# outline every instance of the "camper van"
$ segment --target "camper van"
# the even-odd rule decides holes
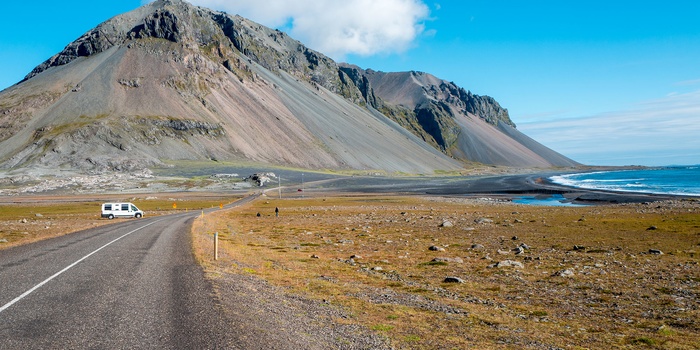
[[[139,218],[143,216],[144,212],[137,208],[134,204],[130,203],[103,203],[102,206],[102,210],[101,217],[111,219],[117,217],[131,218],[129,217]]]

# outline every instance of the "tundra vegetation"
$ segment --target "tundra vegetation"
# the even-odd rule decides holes
[[[700,202],[687,201],[578,207],[537,207],[483,199],[349,195],[341,196],[276,199],[264,196],[251,204],[202,216],[193,224],[194,250],[217,287],[224,306],[231,296],[224,291],[226,276],[247,275],[261,279],[287,293],[316,301],[320,305],[343,310],[346,316],[330,320],[335,323],[360,325],[385,337],[394,348],[607,348],[621,348],[698,349],[700,340]],[[213,260],[213,232],[219,232],[219,260]],[[275,216],[275,207],[281,208],[279,217]]]
[[[360,327],[385,339],[393,348],[605,348],[699,349],[700,343],[700,202],[691,200],[578,207],[543,207],[518,205],[497,200],[353,194],[321,196],[309,192],[302,198],[278,199],[264,196],[244,206],[199,215],[192,225],[193,250],[214,285],[222,306],[230,307],[238,296],[225,285],[239,278],[262,281],[248,299],[264,294],[263,288],[275,291],[286,302],[300,301],[333,311],[327,322],[345,327]],[[93,195],[88,197],[22,197],[0,205],[0,249],[113,222],[99,217],[99,203],[106,201]],[[235,201],[236,197],[194,193],[153,197],[143,195],[119,199],[133,202],[150,216],[215,207]],[[219,232],[219,260],[213,260],[213,232]],[[269,310],[280,310],[281,305],[268,305]],[[255,304],[257,300],[247,299],[244,303]]]

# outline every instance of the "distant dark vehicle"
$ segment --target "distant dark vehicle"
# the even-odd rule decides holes
[[[141,218],[144,214],[144,212],[137,208],[134,204],[130,203],[103,203],[102,208],[101,217],[103,218],[114,219],[115,217],[130,218]]]

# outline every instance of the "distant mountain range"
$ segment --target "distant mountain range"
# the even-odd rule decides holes
[[[277,30],[271,29],[241,17],[194,6],[180,0],[160,0],[101,23],[29,73],[24,80],[0,93],[0,169],[16,169],[36,167],[94,172],[134,170],[158,166],[173,160],[201,160],[247,162],[315,169],[359,169],[426,174],[463,169],[474,163],[522,167],[563,167],[580,165],[517,131],[507,112],[492,97],[475,95],[452,83],[421,72],[384,73],[335,62]]]

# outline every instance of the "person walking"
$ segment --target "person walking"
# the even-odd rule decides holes
[[[279,209],[277,206],[275,209],[275,214],[277,218],[279,215]]]

